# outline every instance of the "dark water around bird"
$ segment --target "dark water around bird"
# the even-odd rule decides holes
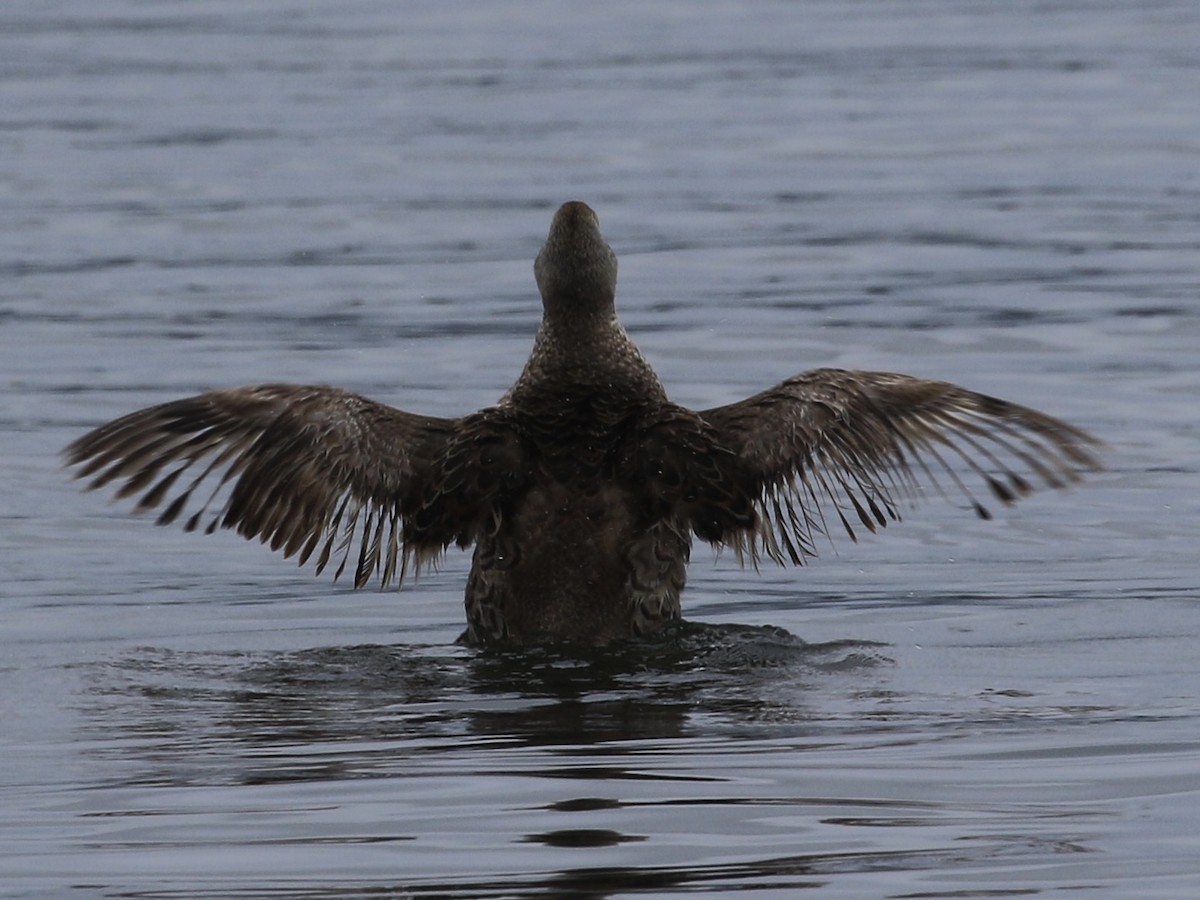
[[[1200,891],[1200,587],[1200,425],[1200,8],[1191,2],[678,4],[94,3],[69,0],[0,8],[0,897],[533,897],[716,896],[1192,898]],[[681,626],[654,641],[606,650],[486,653],[461,646],[463,556],[397,593],[351,592],[225,533],[206,538],[153,527],[71,484],[56,454],[84,429],[136,408],[205,389],[264,381],[334,383],[413,411],[452,416],[494,402],[520,370],[540,311],[530,265],[558,202],[588,200],[621,258],[620,314],[678,402],[703,408],[744,396],[802,369],[826,365],[903,371],[952,381],[1057,414],[1105,438],[1109,470],[1073,492],[1039,494],[988,523],[933,497],[880,537],[829,546],[808,569],[747,571],[696,548]]]

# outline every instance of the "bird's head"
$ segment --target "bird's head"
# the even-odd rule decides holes
[[[535,276],[547,314],[605,313],[611,311],[615,292],[618,265],[616,255],[600,233],[597,214],[582,201],[569,201],[561,206],[554,215],[548,236],[534,263]]]

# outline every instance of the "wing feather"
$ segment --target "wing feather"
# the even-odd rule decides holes
[[[899,506],[931,489],[945,497],[951,486],[982,519],[992,517],[988,507],[976,497],[966,478],[979,479],[996,501],[1008,506],[1032,492],[1038,484],[1060,490],[1078,481],[1083,473],[1102,469],[1097,453],[1103,444],[1087,432],[1040,412],[947,383],[888,373],[824,369],[803,373],[746,400],[700,412],[737,458],[743,473],[757,489],[756,524],[733,539],[736,552],[754,560],[760,553],[777,562],[799,564],[816,553],[815,536],[828,534],[825,515],[829,508],[852,541],[858,525],[872,532],[900,518]]]
[[[347,391],[321,386],[267,384],[211,392],[141,410],[96,428],[67,447],[64,456],[91,490],[115,483],[117,499],[136,497],[137,512],[162,507],[157,523],[167,525],[185,514],[195,491],[207,497],[184,521],[185,530],[196,530],[215,503],[222,504],[205,529],[230,528],[247,538],[256,538],[304,564],[317,552],[316,569],[322,572],[332,556],[341,555],[339,574],[356,544],[355,586],[363,586],[379,571],[383,587],[392,582],[398,572],[397,559],[416,552],[405,540],[420,541],[420,533],[406,533],[403,523],[417,513],[421,497],[439,477],[441,461],[459,421],[406,413]],[[437,549],[421,547],[417,561],[431,561]],[[441,531],[468,530],[466,525],[438,522]]]

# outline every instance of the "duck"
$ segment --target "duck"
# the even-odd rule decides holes
[[[270,383],[215,390],[142,409],[96,427],[65,448],[66,461],[92,490],[110,485],[139,512],[157,509],[160,526],[180,521],[187,531],[229,529],[322,571],[350,572],[356,589],[376,580],[383,589],[436,564],[452,546],[474,550],[465,589],[466,643],[481,645],[533,645],[563,642],[596,645],[647,636],[678,620],[693,541],[731,550],[741,564],[804,565],[833,534],[873,533],[900,519],[902,509],[926,493],[954,491],[980,519],[993,515],[979,494],[1008,506],[1039,488],[1064,489],[1101,467],[1098,438],[1051,415],[942,381],[894,373],[823,368],[802,372],[746,399],[698,411],[674,403],[615,313],[618,258],[601,233],[597,213],[581,200],[559,207],[533,268],[544,311],[521,375],[495,405],[454,419],[407,412],[334,386]]]

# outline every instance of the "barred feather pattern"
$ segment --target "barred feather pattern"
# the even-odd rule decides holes
[[[946,383],[893,373],[819,369],[798,375],[745,400],[700,412],[736,454],[745,475],[755,483],[757,523],[727,540],[740,558],[756,562],[762,555],[777,563],[799,565],[817,553],[819,539],[831,536],[830,520],[856,542],[858,527],[872,533],[901,518],[900,506],[931,491],[946,498],[957,493],[981,519],[991,518],[990,510],[971,487],[970,480],[981,483],[992,499],[1009,506],[1041,485],[1061,490],[1078,481],[1083,473],[1102,469],[1097,453],[1103,444],[1086,432],[1041,412]]]
[[[436,463],[459,421],[406,413],[343,390],[322,386],[266,384],[207,393],[147,408],[102,425],[69,445],[64,454],[92,490],[117,482],[116,498],[134,498],[137,512],[163,507],[156,522],[165,526],[183,517],[185,531],[231,528],[246,538],[256,538],[304,564],[315,558],[317,573],[336,563],[336,578],[349,568],[359,588],[378,573],[382,587],[403,579],[407,568],[433,562],[446,544],[433,545],[419,532],[404,533],[405,520],[417,512],[419,490],[435,480]]]

